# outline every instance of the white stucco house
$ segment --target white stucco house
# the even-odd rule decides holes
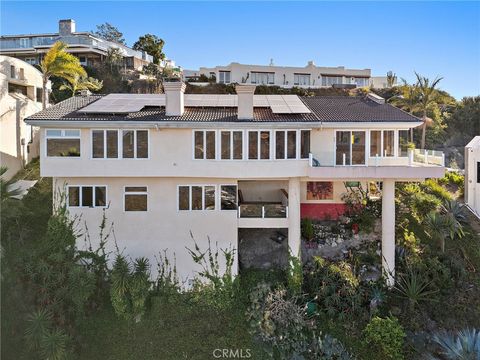
[[[476,136],[465,146],[465,202],[475,215],[480,218],[480,136]]]
[[[396,182],[442,177],[445,171],[443,157],[416,151],[408,151],[405,145],[409,129],[421,125],[421,120],[386,103],[379,96],[357,97],[298,97],[294,95],[254,95],[255,85],[246,84],[236,85],[237,95],[202,95],[184,94],[185,84],[181,82],[165,83],[165,94],[134,95],[124,94],[77,96],[29,117],[26,122],[41,129],[41,175],[54,178],[59,192],[66,183],[69,209],[72,215],[81,215],[88,226],[93,241],[104,210],[109,222],[113,221],[117,246],[131,257],[146,256],[155,264],[154,256],[165,248],[172,257],[175,252],[177,270],[182,279],[190,278],[198,269],[185,248],[193,246],[190,231],[200,246],[205,249],[209,239],[221,248],[231,246],[241,252],[241,237],[245,236],[245,229],[278,229],[283,231],[289,249],[296,256],[301,252],[301,218],[337,218],[345,209],[341,199],[347,182],[383,181],[382,249],[383,264],[390,285],[395,265],[395,215],[394,192]],[[240,270],[236,260],[233,271]],[[108,249],[115,250],[112,241]]]
[[[37,112],[42,109],[42,88],[43,84],[41,72],[31,65],[21,60],[7,56],[0,56],[0,165],[8,167],[8,172],[3,176],[8,180],[27,163],[32,159],[39,156],[37,128],[27,125],[22,119]],[[48,82],[47,89],[50,90],[50,82]]]
[[[387,76],[371,76],[371,69],[350,69],[343,66],[332,67],[318,66],[313,61],[309,61],[305,66],[282,66],[274,65],[272,61],[269,65],[247,64],[242,64],[237,62],[233,62],[227,65],[220,65],[213,67],[201,67],[197,70],[183,70],[183,78],[187,81],[197,81],[202,74],[208,78],[213,76],[216,82],[224,84],[246,83],[258,85],[277,86],[285,88],[299,87],[302,88],[320,88],[331,87],[348,88],[372,86],[375,88],[388,88]]]

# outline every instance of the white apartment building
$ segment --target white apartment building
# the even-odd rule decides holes
[[[465,146],[465,202],[470,209],[480,218],[480,136],[476,136]]]
[[[114,223],[116,244],[121,251],[131,257],[146,256],[155,264],[154,256],[165,249],[171,258],[175,254],[177,270],[182,279],[191,278],[198,269],[185,247],[193,248],[191,233],[202,249],[206,249],[209,240],[220,248],[232,247],[238,251],[234,271],[241,270],[242,244],[249,235],[248,229],[257,229],[256,236],[263,231],[276,229],[284,235],[285,251],[300,257],[301,235],[300,223],[302,218],[337,218],[346,209],[341,199],[347,182],[383,181],[382,249],[383,265],[389,284],[393,284],[393,273],[395,265],[395,182],[419,180],[444,176],[443,156],[426,156],[426,152],[408,151],[404,144],[410,129],[421,125],[421,120],[387,104],[379,96],[359,97],[298,97],[294,95],[254,95],[255,85],[236,84],[237,95],[204,95],[184,94],[185,84],[181,82],[166,82],[164,94],[137,95],[121,94],[76,96],[28,118],[27,123],[41,128],[41,175],[54,178],[57,192],[66,191],[70,214],[81,217],[88,227],[93,242],[104,210],[109,221]],[[268,238],[255,237],[252,241],[273,241]],[[115,244],[110,240],[108,250],[115,251]]]
[[[309,88],[334,87],[363,87],[372,85],[376,88],[382,88],[387,87],[387,77],[371,77],[371,69],[347,69],[343,66],[335,67],[317,67],[313,61],[309,61],[305,67],[278,66],[272,65],[250,65],[233,62],[225,66],[217,66],[212,68],[202,67],[198,70],[184,70],[183,74],[185,81],[193,81],[198,80],[199,76],[203,75],[209,78],[215,77],[217,83],[229,84],[232,83],[245,83],[259,85],[273,85],[287,88],[296,87]]]
[[[33,66],[21,60],[6,56],[0,56],[0,165],[8,167],[8,172],[3,176],[8,180],[27,163],[32,159],[39,156],[37,129],[24,123],[23,119],[28,116],[34,114],[42,109],[42,104],[43,78],[41,73]],[[50,91],[50,81],[47,87]]]

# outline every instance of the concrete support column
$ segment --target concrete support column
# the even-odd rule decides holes
[[[292,255],[300,257],[301,234],[300,223],[300,178],[289,178],[288,195],[288,221],[289,225],[288,232],[288,243],[290,251]]]
[[[395,181],[391,180],[383,180],[382,203],[382,250],[381,248],[382,256],[382,270],[386,280],[387,286],[391,287],[394,285],[395,263]]]

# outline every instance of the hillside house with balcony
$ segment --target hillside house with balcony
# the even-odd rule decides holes
[[[40,64],[44,56],[56,41],[61,41],[69,45],[66,51],[78,57],[80,62],[84,66],[97,66],[103,62],[107,54],[108,50],[114,48],[118,49],[123,57],[123,67],[130,70],[141,70],[143,66],[153,62],[153,57],[145,52],[134,50],[124,45],[103,39],[89,32],[76,32],[76,22],[73,19],[59,20],[59,29],[57,33],[32,34],[12,35],[2,35],[0,38],[0,55],[6,55],[18,58],[32,65]]]
[[[419,119],[388,104],[377,96],[357,97],[316,97],[300,98],[294,95],[254,95],[255,85],[236,85],[237,95],[204,95],[184,94],[185,86],[182,82],[165,83],[165,94],[121,94],[76,96],[28,118],[26,123],[41,127],[41,175],[55,178],[55,191],[66,191],[70,214],[81,216],[88,226],[93,241],[92,229],[98,228],[104,208],[109,222],[114,222],[117,247],[130,257],[147,256],[154,262],[154,256],[164,249],[176,257],[177,270],[182,278],[189,278],[198,269],[184,247],[192,247],[191,232],[201,248],[206,248],[209,240],[221,248],[230,246],[241,251],[239,234],[245,235],[245,229],[268,230],[277,229],[293,254],[300,255],[301,237],[300,224],[302,217],[335,218],[345,210],[342,198],[346,182],[383,182],[382,251],[383,265],[389,284],[393,284],[393,274],[395,263],[395,211],[394,196],[395,182],[419,180],[444,176],[444,166],[441,154],[408,150],[404,142],[410,129],[422,125]],[[114,243],[108,243],[109,249],[115,250]]]

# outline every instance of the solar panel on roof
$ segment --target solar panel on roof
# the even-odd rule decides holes
[[[165,106],[165,94],[109,94],[79,110],[86,113],[124,113],[137,112],[141,110],[146,106]],[[273,113],[280,113],[284,114],[291,113],[311,113],[297,95],[254,95],[253,102],[254,107],[270,107]],[[235,95],[213,94],[185,94],[185,106],[190,107],[236,107],[238,103],[238,97]]]

